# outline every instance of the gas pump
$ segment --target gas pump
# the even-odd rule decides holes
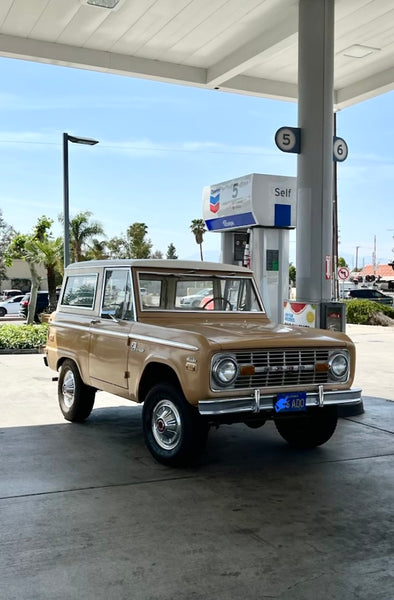
[[[296,220],[296,178],[290,177],[260,174],[250,174],[242,177],[205,187],[203,193],[203,216],[208,230],[221,233],[221,259],[223,263],[249,266],[253,270],[261,292],[268,315],[275,322],[283,322],[283,302],[289,296],[288,277],[289,255],[289,230],[295,228]]]

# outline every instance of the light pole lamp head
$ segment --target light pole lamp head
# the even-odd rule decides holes
[[[97,7],[111,10],[119,8],[118,5],[120,4],[120,0],[80,0],[82,4],[86,4],[88,5]]]
[[[67,136],[67,140],[73,143],[79,144],[90,145],[95,145],[99,143],[99,141],[91,138],[79,137],[68,134],[64,134]]]
[[[70,234],[69,229],[70,225],[69,212],[69,185],[68,162],[68,142],[86,145],[95,145],[99,143],[99,141],[91,138],[79,137],[71,135],[63,131],[63,183],[64,195],[63,199],[64,217],[64,267],[67,267],[69,263],[70,253],[69,245],[70,243]]]

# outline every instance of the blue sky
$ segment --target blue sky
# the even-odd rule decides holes
[[[121,235],[132,222],[145,222],[154,248],[165,253],[170,242],[175,245],[179,259],[199,258],[198,248],[189,229],[191,220],[202,216],[201,199],[203,187],[253,172],[296,176],[296,156],[279,152],[274,143],[275,130],[284,125],[297,126],[297,104],[186,87],[82,70],[10,59],[0,58],[0,109],[2,115],[0,133],[0,207],[6,222],[22,233],[28,233],[42,214],[54,219],[53,233],[60,236],[62,232],[58,218],[63,204],[62,132],[98,139],[100,143],[93,147],[69,144],[70,215],[89,209],[102,224],[108,237]],[[349,158],[338,166],[338,193],[340,244],[339,254],[353,267],[357,245],[359,266],[371,263],[375,234],[377,242],[377,262],[386,263],[394,258],[394,222],[393,205],[394,183],[394,91],[341,111],[337,118],[337,134],[348,142]],[[204,258],[219,259],[220,234],[207,233],[204,242]],[[295,236],[291,236],[290,255],[294,262]]]

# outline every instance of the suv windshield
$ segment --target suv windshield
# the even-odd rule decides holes
[[[174,310],[182,312],[187,310],[232,311],[265,312],[257,295],[251,278],[227,275],[204,275],[199,277],[195,275],[180,274],[144,273],[140,272],[138,276],[139,280],[139,286],[146,289],[146,293],[141,298],[141,306],[143,310]]]

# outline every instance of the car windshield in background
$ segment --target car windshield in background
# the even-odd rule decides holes
[[[182,274],[142,273],[141,271],[138,275],[139,281],[139,286],[147,290],[142,299],[141,306],[143,310],[175,310],[180,312],[193,310],[202,311],[264,312],[263,308],[255,291],[252,278],[246,277],[239,277],[226,275],[222,277],[217,275],[199,277]]]

